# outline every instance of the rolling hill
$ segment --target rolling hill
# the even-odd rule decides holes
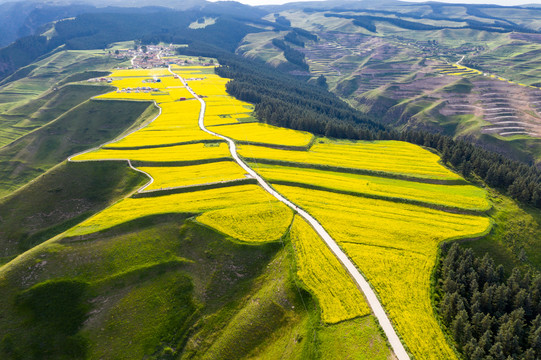
[[[71,359],[445,359],[536,358],[540,353],[541,280],[541,172],[537,167],[538,116],[537,23],[522,20],[538,9],[489,6],[331,1],[253,8],[235,3],[198,3],[197,9],[135,8],[103,8],[47,25],[48,34],[25,37],[0,51],[1,59],[16,59],[0,81],[0,304],[0,358],[32,358]]]

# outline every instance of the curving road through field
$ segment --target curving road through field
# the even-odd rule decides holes
[[[236,162],[240,166],[255,179],[263,189],[296,212],[312,226],[312,227],[325,242],[330,249],[347,270],[363,293],[367,301],[384,332],[396,357],[400,360],[409,360],[410,358],[391,323],[378,298],[370,285],[353,263],[316,219],[295,204],[284,197],[276,191],[259,175],[242,160],[237,153],[235,142],[230,138],[219,134],[207,129],[204,124],[204,117],[206,109],[206,104],[204,100],[189,87],[187,83],[183,78],[176,74],[169,67],[169,71],[174,75],[177,76],[186,88],[201,104],[201,109],[199,117],[199,128],[207,133],[220,138],[228,142],[231,155]]]

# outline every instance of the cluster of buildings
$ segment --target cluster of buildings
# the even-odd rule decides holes
[[[111,55],[120,60],[125,59],[131,59],[131,64],[130,69],[148,69],[153,68],[166,67],[172,64],[183,65],[187,65],[202,64],[202,61],[194,61],[189,59],[176,57],[175,48],[171,45],[167,46],[159,45],[141,45],[143,46],[138,46],[131,49],[115,50]],[[203,63],[207,66],[212,65],[211,63]]]
[[[110,83],[114,80],[112,78],[108,78],[102,77],[100,78],[94,78],[87,80],[90,82],[106,83]]]
[[[160,89],[156,88],[146,87],[138,87],[134,88],[131,88],[117,89],[117,93],[143,93],[156,92],[160,92]]]

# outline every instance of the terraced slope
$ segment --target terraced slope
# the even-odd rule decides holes
[[[312,140],[310,134],[258,125],[257,132],[241,120],[250,115],[251,104],[237,102],[225,94],[225,81],[203,68],[178,67],[172,70],[186,79],[190,87],[205,98],[209,111],[205,120],[217,125],[219,118],[228,122],[225,126],[209,126],[218,134],[222,129],[241,143],[239,150],[243,157],[281,193],[315,217],[335,239],[372,284],[411,354],[420,359],[455,358],[432,312],[430,297],[430,274],[434,266],[439,243],[453,238],[477,236],[489,230],[490,222],[482,213],[490,207],[483,191],[468,184],[457,175],[440,165],[437,156],[417,146],[398,142],[350,142],[321,139]],[[284,205],[265,192],[232,163],[224,143],[197,133],[197,102],[184,95],[180,80],[163,71],[112,73],[113,83],[139,90],[135,95],[136,100],[153,100],[161,109],[161,114],[145,127],[96,149],[74,156],[71,161],[128,160],[131,166],[153,179],[136,194],[119,202],[62,234],[31,250],[0,268],[0,281],[8,297],[52,277],[72,277],[79,273],[100,294],[118,281],[142,273],[165,277],[157,283],[189,295],[191,281],[195,284],[193,291],[207,301],[206,288],[193,272],[183,284],[166,285],[177,269],[193,268],[192,260],[202,256],[171,250],[158,250],[157,243],[148,247],[155,261],[133,248],[129,272],[121,271],[122,265],[107,265],[106,255],[102,275],[90,271],[93,258],[110,251],[100,247],[103,239],[123,234],[139,224],[165,218],[195,216],[194,221],[214,229],[236,242],[260,246],[291,243],[295,252],[297,276],[317,299],[323,321],[328,324],[354,319],[368,314],[366,303],[343,268],[309,226]],[[307,307],[286,296],[279,300],[249,302],[239,311],[220,315],[233,320],[213,337],[213,341],[205,340],[212,328],[205,326],[188,337],[181,331],[182,345],[178,349],[202,358],[237,358],[260,353],[268,336],[274,339],[270,346],[289,342],[286,338],[277,338],[273,330],[285,326],[292,329],[307,321],[306,315],[290,313],[283,306],[284,302]],[[97,299],[100,312],[82,327],[82,334],[93,340],[88,351],[96,358],[108,356],[103,349],[115,352],[125,348],[98,332],[92,325],[108,323],[107,331],[129,329],[137,320],[113,321],[139,301],[150,299],[152,291],[169,293],[166,289],[156,289],[148,283],[138,290],[130,288],[128,298],[120,295],[113,308]],[[97,251],[87,255],[86,268],[52,270],[60,260],[76,256],[86,246]],[[172,314],[180,306],[169,302],[167,294],[156,307],[139,308],[136,313]],[[23,271],[36,258],[47,259],[44,264],[34,266],[31,276],[22,281]],[[249,315],[262,312],[280,323],[261,324]],[[384,358],[389,354],[378,345],[378,351],[359,350],[369,358]],[[120,86],[119,91],[101,96],[101,101],[130,97]],[[193,321],[183,315],[176,320],[174,328],[193,326]],[[164,79],[157,91],[143,89],[150,79]],[[282,294],[285,285],[274,288],[261,287],[261,292]],[[257,338],[247,337],[244,329],[263,329]],[[136,348],[128,351],[136,356],[159,350]],[[271,251],[264,262],[274,261],[286,255]],[[181,313],[194,312],[188,296]],[[247,345],[232,354],[231,344],[240,342]],[[166,134],[177,131],[182,142]],[[173,345],[181,341],[175,337],[164,342]],[[326,325],[329,331],[343,325]],[[192,235],[181,241],[190,243]],[[269,130],[268,140],[264,135],[265,128]],[[283,142],[272,135],[281,134]],[[221,253],[212,252],[210,260]],[[163,236],[150,236],[158,241]],[[332,283],[341,278],[339,286]]]
[[[469,96],[456,97],[450,100],[440,109],[440,113],[474,113],[490,124],[481,127],[481,132],[485,134],[496,134],[502,137],[508,137],[518,135],[526,135],[538,138],[541,134],[539,121],[541,117],[539,110],[541,102],[541,88],[512,81],[490,73],[486,73],[463,66],[455,64],[451,66],[443,67],[440,72],[444,75],[458,76],[470,80],[452,85],[457,90],[463,89]]]
[[[93,96],[109,90],[101,86],[91,86],[75,88],[66,84],[106,75],[110,69],[121,63],[121,61],[108,56],[104,56],[104,51],[60,51],[52,55],[21,69],[0,83],[0,146],[5,145],[59,116],[73,107]]]
[[[324,76],[329,89],[366,115],[375,117],[399,131],[403,128],[442,133],[460,139],[472,140],[490,150],[502,153],[514,159],[527,162],[538,162],[541,155],[540,126],[541,122],[539,66],[540,42],[538,34],[494,31],[482,28],[488,24],[501,25],[494,17],[486,17],[482,14],[497,9],[467,9],[460,6],[412,5],[397,7],[386,4],[384,12],[348,4],[350,11],[334,9],[304,11],[294,7],[279,13],[295,26],[318,36],[318,41],[303,37],[303,46],[287,42],[291,47],[304,54],[310,72],[303,72],[315,83],[319,76]],[[287,60],[278,56],[281,50],[272,44],[273,39],[284,39],[285,33],[267,31],[246,36],[238,52],[250,58],[258,58],[281,68]],[[273,14],[264,18],[274,22]],[[476,25],[467,28],[472,20]],[[398,18],[406,22],[394,21]]]
[[[455,357],[454,352],[448,347],[437,322],[433,317],[430,296],[430,271],[435,265],[439,242],[454,238],[479,236],[487,232],[490,227],[489,219],[483,216],[462,214],[467,210],[482,211],[490,207],[483,191],[468,185],[449,184],[439,185],[393,179],[393,173],[388,173],[381,178],[355,174],[355,168],[316,169],[321,159],[304,155],[298,163],[302,168],[296,169],[293,161],[286,165],[260,165],[260,159],[253,159],[253,166],[274,185],[279,192],[314,216],[338,242],[372,283],[409,349],[416,358],[437,359]],[[328,164],[340,164],[342,155],[330,153],[326,159]],[[431,169],[425,169],[424,175],[419,168],[412,167],[412,175],[434,177]],[[241,148],[241,152],[249,162],[251,157]],[[293,155],[291,159],[296,159],[303,155]],[[261,148],[257,154],[264,153],[265,149]],[[373,144],[374,149],[383,144]],[[429,193],[437,191],[433,198]],[[444,212],[436,209],[444,209],[452,212]],[[273,158],[272,149],[268,154]],[[391,185],[397,186],[393,192]],[[366,148],[371,144],[363,144]]]
[[[54,166],[65,160],[67,156],[92,146],[96,146],[117,136],[139,120],[144,121],[146,117],[152,115],[151,103],[101,102],[90,101],[92,97],[109,92],[112,88],[103,81],[86,81],[91,79],[109,74],[109,70],[123,61],[99,51],[59,51],[19,71],[0,83],[0,198],[21,187]]]

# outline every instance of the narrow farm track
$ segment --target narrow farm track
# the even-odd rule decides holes
[[[112,140],[95,147],[75,154],[68,157],[67,160],[69,162],[78,162],[101,161],[126,161],[131,169],[145,175],[149,178],[149,181],[141,187],[134,192],[138,193],[142,193],[146,191],[144,190],[151,185],[155,180],[150,174],[137,168],[133,166],[130,159],[110,159],[106,160],[102,159],[98,160],[73,160],[74,157],[94,151],[116,142],[142,129],[150,124],[160,117],[162,113],[162,108],[155,101],[154,104],[159,110],[157,115],[148,122],[145,122],[136,128],[130,131],[121,137],[117,137]]]
[[[184,79],[175,73],[169,67],[169,71],[175,76],[177,76],[186,88],[201,104],[201,108],[199,118],[199,126],[201,130],[209,134],[220,138],[228,142],[231,155],[237,164],[240,166],[256,180],[261,187],[278,200],[286,205],[306,220],[324,241],[336,257],[344,266],[364,294],[368,303],[384,332],[397,359],[402,360],[410,359],[410,358],[384,309],[374,291],[368,282],[345,253],[341,249],[335,241],[315,218],[292,202],[287,199],[275,190],[260,176],[239,157],[235,143],[232,139],[207,129],[204,123],[206,104],[204,100],[192,90]]]

